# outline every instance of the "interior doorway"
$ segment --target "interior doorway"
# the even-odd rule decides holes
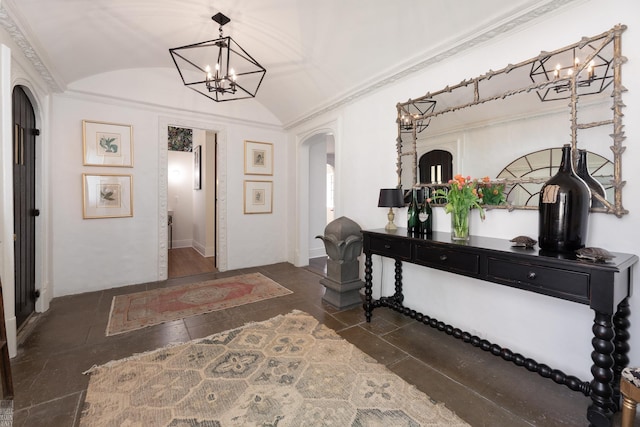
[[[309,139],[309,179],[308,183],[309,205],[309,265],[318,267],[326,264],[326,252],[322,241],[315,236],[324,234],[325,226],[335,219],[335,144],[333,133],[329,132],[315,135]]]
[[[168,278],[189,276],[217,271],[216,257],[217,249],[216,227],[217,173],[217,135],[215,131],[177,126],[169,126],[168,131],[169,136],[167,161],[168,251]]]
[[[36,253],[36,223],[35,219],[39,214],[36,204],[36,137],[39,133],[36,124],[34,109],[23,87],[17,85],[13,92],[13,174],[14,224],[15,284],[15,305],[16,327],[20,328],[35,310],[35,304],[39,294],[36,290],[35,283]]]

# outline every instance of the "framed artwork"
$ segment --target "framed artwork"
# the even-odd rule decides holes
[[[263,142],[245,141],[245,174],[252,175],[273,175],[273,144]]]
[[[273,181],[258,181],[244,180],[244,214],[265,214],[272,213],[273,189]]]
[[[83,120],[83,161],[85,166],[102,166],[125,167],[133,167],[133,130],[131,125],[118,124],[112,123]]]
[[[83,174],[83,219],[102,218],[129,217],[133,217],[133,208],[132,175],[101,174],[97,175],[91,174]]]
[[[194,147],[193,151],[194,155],[194,166],[193,170],[194,184],[194,190],[201,190],[201,146],[199,145]]]

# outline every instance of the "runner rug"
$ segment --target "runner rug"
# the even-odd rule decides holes
[[[117,296],[113,297],[109,320],[106,331],[106,337],[166,322],[264,300],[293,293],[260,273],[252,273],[226,278],[206,281],[185,285],[164,288]]]
[[[335,426],[469,426],[441,403],[436,403],[427,396],[304,312],[294,312],[183,344],[171,346],[90,369],[90,380],[82,413],[80,425],[88,427],[113,426],[193,426],[221,427],[232,426],[292,427]]]

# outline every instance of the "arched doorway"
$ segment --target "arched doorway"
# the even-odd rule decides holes
[[[453,158],[450,152],[443,150],[431,150],[421,156],[418,163],[419,169],[419,183],[434,184],[445,183],[453,178]]]

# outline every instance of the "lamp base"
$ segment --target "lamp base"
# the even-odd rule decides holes
[[[394,220],[395,216],[393,210],[390,206],[389,211],[387,216],[388,218],[388,222],[386,226],[385,225],[385,230],[390,231],[396,231],[398,227],[394,224]]]

